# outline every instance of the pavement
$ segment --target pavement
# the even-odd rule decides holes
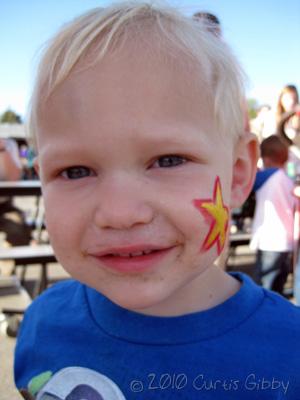
[[[0,400],[17,400],[22,398],[17,391],[14,385],[13,374],[13,356],[16,342],[15,338],[9,337],[6,334],[6,329],[8,324],[6,319],[3,314],[0,314],[0,372],[1,370],[0,379]],[[30,299],[27,293],[24,291],[18,295],[0,296],[0,308],[9,306],[19,308],[27,305],[30,303]]]
[[[0,339],[1,344],[0,347],[0,368],[1,372],[0,377],[0,400],[19,400],[22,398],[18,393],[14,386],[13,379],[13,354],[15,346],[15,339],[7,337],[4,333],[5,326],[3,322],[0,322],[1,326]]]

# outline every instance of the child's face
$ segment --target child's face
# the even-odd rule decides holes
[[[210,101],[194,77],[190,86],[185,83],[186,76],[160,64],[124,55],[118,58],[106,57],[102,64],[79,73],[73,73],[55,92],[47,103],[39,118],[38,159],[46,211],[46,221],[52,244],[60,262],[73,277],[95,288],[115,302],[126,308],[160,315],[165,306],[169,313],[180,304],[181,309],[188,311],[191,306],[190,291],[200,289],[201,275],[206,274],[217,256],[222,245],[218,240],[210,246],[203,246],[214,220],[195,206],[195,200],[212,201],[219,176],[223,203],[220,235],[225,233],[226,207],[230,207],[234,154],[233,139],[221,140],[214,125]],[[133,255],[145,251],[154,251],[149,255]]]
[[[288,91],[284,93],[281,98],[281,103],[283,107],[286,112],[291,111],[293,110],[296,104],[297,100],[296,95],[295,93],[291,91]]]

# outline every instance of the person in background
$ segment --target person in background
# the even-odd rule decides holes
[[[276,132],[276,125],[274,117],[274,113],[272,112],[271,107],[267,104],[263,104],[265,105],[260,106],[258,110],[255,118],[250,121],[250,131],[256,135],[260,143],[266,138]]]
[[[275,108],[268,105],[263,105],[259,107],[256,117],[250,121],[251,132],[255,133],[260,142],[271,135],[276,134],[282,137],[288,145],[293,145],[295,138],[300,131],[300,121],[298,117],[293,115],[299,110],[299,97],[297,89],[295,85],[286,85],[280,92]],[[293,149],[289,149],[293,154]],[[300,158],[298,154],[297,158]]]
[[[207,29],[218,37],[222,36],[220,21],[215,15],[209,12],[196,12],[193,16],[194,20],[199,20],[203,22],[207,25]]]
[[[21,176],[22,172],[22,165],[20,160],[18,151],[18,147],[15,141],[11,139],[0,139],[0,180],[5,181],[10,181],[19,180]]]
[[[31,239],[31,231],[25,222],[25,218],[22,211],[16,207],[14,205],[11,197],[0,197],[0,230],[6,234],[6,241],[12,245],[18,246],[19,245],[27,245]],[[0,181],[16,181],[21,179],[22,175],[22,167],[17,144],[13,139],[0,139]],[[11,219],[10,215],[12,212],[16,218]]]
[[[294,116],[295,111],[297,111],[297,106],[299,109],[299,96],[298,91],[295,85],[286,85],[282,90],[279,96],[276,113],[277,131],[282,129],[282,124],[286,124],[284,131],[287,138],[291,141],[300,133],[300,129],[299,118],[296,116]]]
[[[23,169],[23,174],[22,179],[25,180],[31,180],[38,179],[38,177],[34,168],[34,161],[36,156],[35,152],[33,148],[29,143],[29,146],[26,142],[26,144],[23,144],[20,148],[20,158],[22,163]]]
[[[293,193],[296,199],[295,216],[295,223],[294,221],[295,228],[294,237],[296,241],[294,251],[294,256],[296,260],[294,267],[294,272],[293,293],[296,304],[300,307],[300,253],[299,249],[300,245],[300,239],[299,234],[300,230],[300,226],[298,225],[300,209],[300,176],[298,176],[295,181],[295,184]],[[296,245],[298,246],[296,249]]]
[[[254,186],[254,190],[256,193],[256,205],[252,229],[252,239],[250,245],[251,248],[257,250],[257,254],[255,268],[255,274],[258,282],[265,288],[273,290],[282,294],[287,277],[291,269],[291,261],[293,245],[293,222],[294,198],[292,194],[293,188],[293,182],[287,175],[284,168],[288,158],[288,147],[277,135],[272,135],[262,141],[261,146],[261,155],[263,162],[264,169],[257,172],[256,180]]]
[[[276,115],[277,131],[278,135],[282,138],[289,147],[289,154],[287,168],[289,175],[294,178],[300,174],[300,112],[299,95],[296,86],[292,85],[287,85],[282,90],[279,96]]]

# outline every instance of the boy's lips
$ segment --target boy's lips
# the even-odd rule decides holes
[[[163,247],[148,245],[139,245],[137,246],[114,247],[98,252],[90,252],[89,255],[100,261],[100,263],[107,267],[123,272],[141,272],[152,267],[155,267],[163,257],[167,255],[176,246]]]

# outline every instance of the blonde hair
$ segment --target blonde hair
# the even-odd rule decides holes
[[[168,59],[176,58],[174,65],[185,67],[200,67],[199,81],[204,82],[212,99],[217,126],[221,133],[231,136],[236,139],[244,132],[244,104],[243,73],[231,51],[224,41],[212,34],[203,23],[183,15],[172,7],[144,1],[142,2],[123,2],[104,8],[95,9],[75,19],[61,29],[48,44],[44,52],[38,69],[36,81],[30,104],[28,119],[28,131],[34,143],[37,135],[37,121],[38,111],[58,86],[67,78],[82,59],[86,68],[98,62],[109,52],[118,51],[129,43],[147,45],[149,50],[158,50],[159,54]],[[195,73],[193,75],[191,84],[195,84]]]

